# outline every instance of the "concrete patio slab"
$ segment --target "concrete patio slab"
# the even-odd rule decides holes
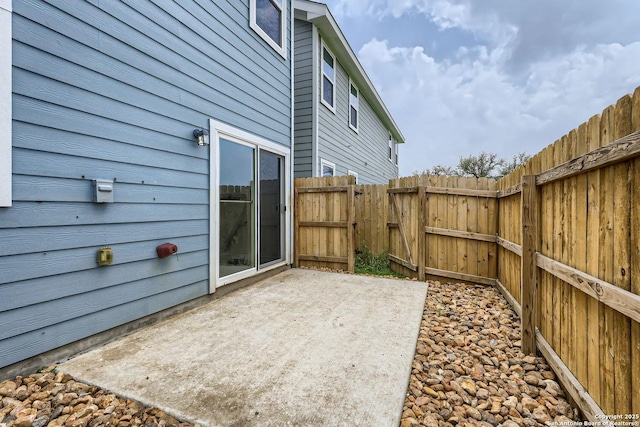
[[[58,368],[76,378],[161,409],[180,419],[209,426],[397,426],[400,419],[427,291],[426,283],[323,272],[311,270],[292,269],[163,322],[139,330],[127,336],[60,364]]]

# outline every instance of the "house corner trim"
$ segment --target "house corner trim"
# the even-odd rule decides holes
[[[11,0],[0,0],[0,207],[8,207],[12,205],[12,93],[12,9]]]
[[[319,80],[319,54],[320,38],[315,24],[312,24],[312,107],[312,167],[311,176],[316,177],[320,176],[320,169],[318,152],[319,124],[319,114],[318,110],[320,85]]]

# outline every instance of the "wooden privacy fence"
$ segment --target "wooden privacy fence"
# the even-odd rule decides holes
[[[495,180],[457,177],[431,176],[416,176],[391,180],[387,189],[389,200],[389,259],[395,264],[394,269],[405,275],[423,280],[427,277],[440,277],[485,284],[493,284],[497,266],[496,261],[497,201]]]
[[[640,414],[640,131],[640,88],[631,96],[627,95],[535,156],[521,169],[499,181],[500,207],[499,234],[505,239],[499,250],[498,284],[521,314],[523,325],[523,351],[530,351],[537,346],[554,366],[568,391],[589,420],[596,421],[604,414]],[[507,222],[517,224],[516,230],[507,230]]]
[[[390,185],[354,185],[354,177],[328,177],[324,178],[299,178],[295,180],[294,245],[294,265],[348,270],[353,271],[354,265],[349,263],[347,245],[357,251],[364,242],[372,253],[389,252],[389,257],[395,264],[394,269],[410,277],[418,277],[419,271],[430,277],[441,277],[493,285],[497,267],[496,259],[497,205],[495,180],[455,177],[409,177],[390,181]],[[429,211],[429,215],[418,214]],[[419,227],[425,233],[418,233]]]
[[[387,190],[389,185],[385,184],[379,184],[375,185],[356,185],[355,216],[356,225],[355,230],[355,244],[358,249],[363,249],[361,245],[363,241],[372,253],[376,254],[388,250],[389,244],[389,232],[387,226],[389,214],[389,200]]]
[[[355,179],[353,176],[316,178],[297,178],[294,182],[294,266],[326,267],[332,269],[341,269],[353,272],[355,267],[355,185]]]
[[[640,88],[631,96],[626,96],[533,157],[525,166],[499,181],[454,177],[411,177],[392,180],[387,185],[356,186],[350,177],[296,180],[295,265],[312,265],[353,270],[353,253],[361,240],[376,253],[387,249],[393,270],[421,280],[440,277],[497,286],[522,319],[522,350],[528,354],[540,350],[588,421],[602,422],[606,415],[640,414]]]

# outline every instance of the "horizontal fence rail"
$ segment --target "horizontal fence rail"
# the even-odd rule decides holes
[[[627,291],[612,284],[597,278],[549,258],[539,253],[536,253],[536,266],[562,280],[601,302],[633,320],[640,323],[640,295]]]

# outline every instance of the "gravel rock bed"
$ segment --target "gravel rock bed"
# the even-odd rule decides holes
[[[571,407],[544,358],[521,353],[519,320],[504,298],[496,289],[486,286],[431,282],[425,306],[409,385],[401,419],[401,427],[418,426],[477,426],[492,427],[501,425],[507,427],[544,426],[551,422],[560,423],[580,419],[578,410]]]
[[[80,427],[109,426],[126,427],[133,426],[156,427],[196,427],[200,426],[181,422],[157,408],[149,408],[136,401],[120,397],[100,388],[75,381],[71,376],[55,370],[54,365],[43,372],[0,382],[0,427],[50,427],[61,426]]]

